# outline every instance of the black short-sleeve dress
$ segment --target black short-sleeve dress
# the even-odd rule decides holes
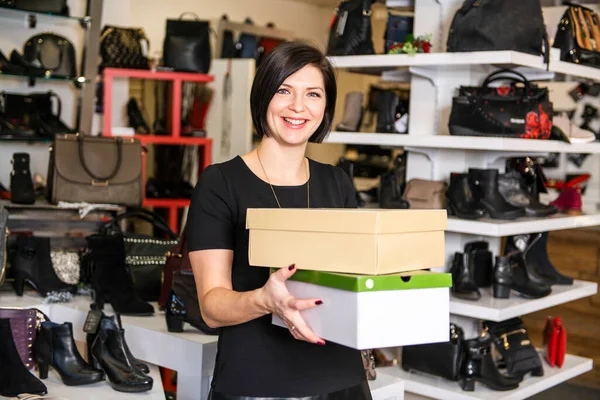
[[[240,396],[263,397],[302,397],[334,392],[361,384],[365,379],[360,352],[356,350],[329,342],[324,347],[294,339],[288,330],[271,324],[271,316],[267,315],[240,325],[225,327],[220,330],[217,358],[213,381],[213,389],[219,393]],[[262,287],[268,279],[268,268],[249,267],[248,254],[249,236],[245,226],[247,208],[278,208],[270,186],[251,171],[240,156],[229,161],[209,166],[202,174],[194,191],[188,217],[187,227],[189,251],[212,249],[233,249],[232,284],[235,291],[249,291]],[[309,160],[310,176],[310,208],[333,208],[356,207],[354,190],[348,176],[339,168]],[[307,208],[307,184],[299,186],[273,186],[282,208]]]

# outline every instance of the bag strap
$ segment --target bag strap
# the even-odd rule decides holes
[[[489,83],[495,81],[504,79],[509,80],[516,82],[523,82],[528,89],[531,85],[528,79],[522,74],[516,71],[508,69],[500,69],[487,76],[482,85],[483,87],[487,87]],[[514,75],[516,76],[509,76]]]
[[[198,15],[196,13],[187,11],[188,12],[183,12],[179,17],[179,18],[177,19],[182,20],[185,15],[190,14],[194,17],[196,21],[199,21],[200,19]]]
[[[148,210],[143,209],[136,209],[119,214],[112,218],[104,227],[104,231],[121,232],[119,225],[121,220],[128,218],[138,218],[149,223],[154,227],[160,230],[169,236],[170,239],[177,240],[178,236],[172,231],[165,220],[159,215]]]
[[[96,181],[105,181],[106,183],[111,179],[115,177],[121,167],[122,161],[122,144],[123,142],[121,137],[117,137],[115,141],[117,148],[117,161],[114,169],[109,175],[104,177],[93,174],[87,165],[85,161],[84,152],[84,139],[78,135],[77,140],[78,140],[79,154],[80,161],[84,170],[87,174],[93,178],[93,182]]]
[[[48,70],[54,71],[60,68],[63,63],[63,60],[65,47],[56,43],[56,40],[48,40],[48,42],[53,42],[59,49],[59,57],[58,64],[54,67],[49,67],[42,61],[41,47],[40,45],[36,46],[36,59],[39,60],[42,65]],[[59,38],[59,40],[67,40],[67,39],[51,34],[43,34],[42,36],[51,37],[54,39]],[[39,44],[44,44],[44,40],[38,36],[36,42],[41,39],[43,41]]]
[[[59,119],[60,119],[62,107],[62,103],[60,98],[57,93],[53,92],[54,91],[49,91],[48,93],[50,96],[50,98],[55,98],[57,102],[58,108],[58,109],[56,117]]]

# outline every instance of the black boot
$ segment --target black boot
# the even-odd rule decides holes
[[[377,119],[376,132],[381,133],[397,133],[395,126],[395,120],[396,112],[399,102],[399,97],[395,92],[386,90],[379,93],[377,100]]]
[[[352,185],[354,189],[356,201],[358,207],[364,207],[366,202],[361,197],[355,186],[354,179],[354,164],[352,161],[348,160],[343,157],[341,157],[339,161],[337,166],[341,168],[349,177],[351,181]]]
[[[496,257],[496,263],[494,271],[494,281],[493,294],[494,298],[509,298],[511,289],[519,292],[522,297],[535,299],[545,297],[551,293],[551,289],[549,286],[539,285],[529,279],[525,265],[525,261],[521,252],[515,252],[508,255],[500,257]]]
[[[379,205],[380,208],[389,209],[406,209],[410,208],[409,202],[401,197],[406,184],[406,159],[404,155],[399,155],[394,159],[394,164],[391,170],[380,175],[380,181],[378,193]]]
[[[18,296],[23,296],[25,281],[29,282],[42,296],[46,296],[50,292],[76,292],[76,286],[66,284],[59,279],[54,270],[51,259],[50,252],[50,238],[37,237],[31,236],[18,236],[16,242],[17,249],[11,267],[14,280],[14,285],[15,291]]]
[[[132,360],[135,366],[140,370],[146,374],[150,372],[148,365],[141,361],[135,358],[131,352],[126,342],[124,344],[126,355],[127,353],[128,358]],[[121,320],[119,314],[114,315],[109,317],[102,313],[101,319],[108,319],[112,321],[120,330],[123,330]],[[88,352],[91,358],[92,350],[92,346],[98,334],[87,333],[86,337],[86,341]]]
[[[556,285],[573,285],[573,278],[563,275],[557,270],[549,259],[547,250],[548,232],[540,232],[542,233],[532,234],[535,236],[539,235],[539,239],[533,242],[532,243],[527,250],[527,260],[529,260],[536,265],[538,270],[550,277],[554,277]]]
[[[35,201],[35,194],[32,177],[30,170],[30,157],[28,153],[13,153],[12,163],[13,167],[11,174],[10,181],[11,202],[17,204],[33,204]]]
[[[493,219],[514,219],[525,216],[525,210],[511,205],[504,200],[498,190],[498,170],[492,169],[474,169],[470,168],[468,173],[469,181],[475,193],[475,198]]]
[[[479,288],[493,286],[493,277],[494,265],[492,252],[489,249],[489,243],[485,241],[475,241],[466,243],[464,247],[464,253],[469,255],[469,260],[473,267],[475,282]]]
[[[92,355],[95,367],[103,370],[109,380],[111,385],[114,390],[122,392],[143,392],[151,390],[153,385],[153,379],[142,372],[136,367],[133,361],[129,358],[125,349],[125,341],[123,333],[115,323],[109,319],[103,319],[100,323],[99,332],[92,346]]]
[[[202,332],[209,335],[218,335],[219,330],[208,326],[201,315],[196,286],[193,274],[191,271],[174,272],[172,291],[166,306],[165,314],[167,326],[169,332],[183,332],[183,323],[186,322]]]
[[[557,213],[558,211],[557,207],[540,203],[538,199],[531,194],[521,173],[516,171],[512,171],[499,176],[499,191],[506,201],[513,206],[523,208],[525,208],[526,216],[531,217],[545,217]]]
[[[451,290],[454,296],[460,298],[468,300],[478,300],[481,298],[481,294],[475,282],[473,266],[469,259],[470,255],[457,252],[456,251],[450,271],[452,275],[452,286]]]
[[[152,305],[140,299],[135,292],[132,280],[126,269],[125,260],[125,249],[122,236],[96,235],[86,237],[89,250],[89,261],[92,265],[92,287],[94,291],[94,300],[96,309],[102,310],[105,302],[109,302],[115,312],[123,315],[146,316],[154,314],[154,309]]]
[[[480,337],[465,342],[466,352],[466,359],[463,366],[463,378],[461,381],[461,388],[466,391],[474,391],[476,381],[480,382],[494,390],[500,391],[504,391],[516,389],[519,385],[519,380],[508,377],[500,373],[491,355],[491,349],[492,341],[490,336]]]
[[[15,397],[23,393],[36,394],[47,394],[47,387],[39,380],[26,368],[21,359],[16,348],[13,337],[9,318],[0,319],[0,396]]]
[[[35,342],[34,352],[39,368],[39,375],[42,380],[48,378],[48,370],[50,365],[57,370],[64,384],[68,386],[80,386],[95,383],[103,380],[104,376],[103,372],[94,368],[87,364],[81,356],[76,346],[73,336],[72,323],[57,324],[52,322],[43,322]]]
[[[460,218],[467,219],[477,219],[483,217],[485,214],[485,210],[475,198],[469,183],[468,174],[451,173],[450,178],[450,184],[446,192],[447,205],[448,215],[455,215]]]
[[[525,261],[525,265],[528,277],[530,280],[539,285],[544,285],[549,286],[556,283],[556,277],[547,275],[540,268],[538,259],[539,255],[535,254],[535,247],[537,242],[542,239],[542,233],[538,234],[524,234],[507,237],[504,254],[509,254],[515,252],[522,252]]]

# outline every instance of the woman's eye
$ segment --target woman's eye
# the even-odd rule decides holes
[[[314,92],[310,92],[308,95],[308,96],[317,98],[321,97],[319,93]]]
[[[290,92],[286,89],[282,88],[278,90],[277,93],[280,94],[286,94]]]

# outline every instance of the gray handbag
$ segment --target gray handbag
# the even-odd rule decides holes
[[[142,148],[139,141],[131,138],[118,138],[82,136],[78,134],[56,135],[53,145],[50,150],[50,159],[48,173],[48,197],[50,202],[56,205],[59,201],[72,202],[80,202],[124,205],[129,206],[140,206],[142,202]]]
[[[6,275],[7,263],[7,242],[9,233],[7,225],[8,223],[8,211],[0,204],[0,285],[2,285],[4,281]]]

